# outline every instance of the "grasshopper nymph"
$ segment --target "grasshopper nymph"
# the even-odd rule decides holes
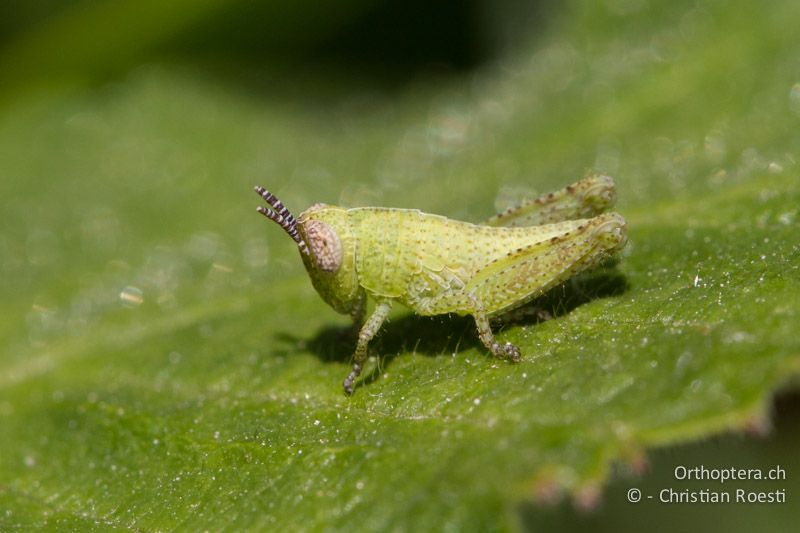
[[[456,314],[474,316],[480,341],[496,356],[517,362],[521,357],[520,349],[510,343],[500,344],[492,334],[489,319],[515,309],[579,272],[597,265],[624,247],[627,239],[625,219],[617,213],[600,214],[616,200],[613,180],[607,176],[593,175],[557,191],[526,202],[500,213],[481,225],[457,221],[417,210],[369,207],[348,209],[320,203],[312,205],[296,219],[275,196],[261,187],[254,189],[271,207],[258,207],[259,212],[279,224],[296,242],[313,285],[325,301],[338,312],[350,315],[359,332],[352,369],[343,383],[345,393],[350,394],[367,358],[369,341],[376,335],[394,303],[399,302],[421,315]],[[377,302],[374,310],[366,321],[367,295]]]

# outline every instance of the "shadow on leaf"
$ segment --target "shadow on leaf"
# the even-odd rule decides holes
[[[443,315],[424,317],[409,313],[393,320],[388,320],[380,332],[370,344],[370,354],[380,354],[383,358],[382,368],[399,354],[410,352],[430,356],[446,353],[459,353],[466,349],[483,348],[478,338],[474,321],[471,316]],[[621,295],[629,288],[626,278],[609,264],[604,267],[579,275],[556,287],[524,306],[493,321],[493,328],[496,332],[515,324],[533,325],[549,319],[559,317],[592,300]],[[327,327],[307,341],[285,333],[278,335],[279,339],[297,345],[299,349],[307,349],[325,362],[347,362],[351,360],[355,344],[355,339],[349,328]],[[380,374],[381,369],[376,367],[362,378],[362,384],[372,383]]]

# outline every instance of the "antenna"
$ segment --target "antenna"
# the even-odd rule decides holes
[[[272,209],[261,206],[257,207],[257,211],[282,227],[297,244],[303,254],[310,255],[309,249],[299,234],[297,227],[297,220],[278,198],[261,186],[255,186],[254,191],[267,202]]]

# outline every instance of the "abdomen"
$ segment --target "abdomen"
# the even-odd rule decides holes
[[[386,298],[397,300],[420,314],[432,315],[450,312],[468,312],[474,307],[462,288],[486,265],[520,247],[549,238],[547,226],[520,228],[498,228],[467,223],[415,210],[380,208],[357,208],[348,210],[356,239],[356,263],[358,271],[359,284],[376,299]]]

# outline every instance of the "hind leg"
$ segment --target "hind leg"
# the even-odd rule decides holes
[[[535,199],[522,201],[519,205],[510,208],[489,219],[486,224],[492,226],[517,227],[541,225],[570,220],[593,217],[603,212],[614,204],[616,197],[615,185],[611,177],[603,175],[591,175],[558,191],[543,195]]]

